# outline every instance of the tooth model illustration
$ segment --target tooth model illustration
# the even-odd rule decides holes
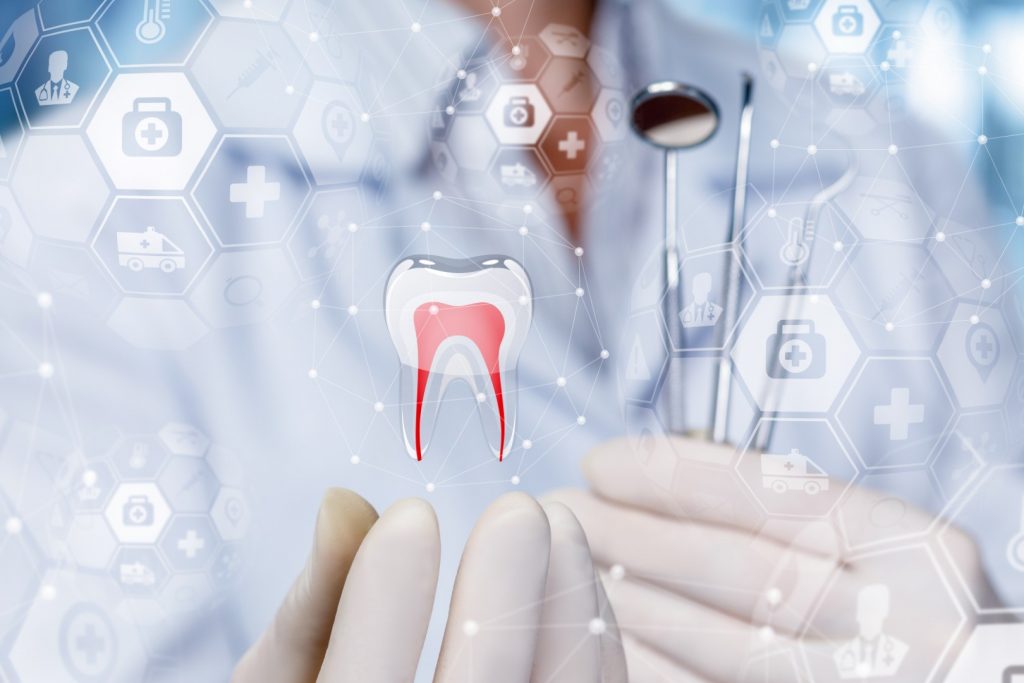
[[[521,265],[510,257],[496,256],[457,259],[434,256],[413,256],[400,261],[390,274],[385,293],[385,313],[388,330],[401,362],[401,393],[403,434],[407,452],[419,461],[427,451],[443,398],[451,385],[461,380],[469,384],[474,394],[483,430],[493,453],[501,461],[513,442],[516,422],[516,365],[532,319],[532,293],[529,278]]]

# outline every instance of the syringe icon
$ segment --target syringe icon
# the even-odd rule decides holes
[[[142,0],[143,16],[136,28],[136,36],[139,42],[146,44],[154,44],[160,42],[166,34],[166,21],[170,20],[172,0]]]

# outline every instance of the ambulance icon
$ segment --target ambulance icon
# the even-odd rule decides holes
[[[762,483],[764,488],[782,494],[792,491],[802,491],[808,495],[815,495],[823,491],[828,491],[830,483],[828,475],[810,458],[801,454],[798,449],[793,449],[787,454],[761,454]]]
[[[186,264],[184,251],[168,238],[149,225],[143,232],[116,232],[118,255],[118,264],[134,272],[139,272],[145,269],[157,269],[168,274],[184,268]]]

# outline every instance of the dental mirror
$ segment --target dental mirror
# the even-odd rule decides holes
[[[700,145],[714,135],[719,125],[719,112],[711,98],[702,91],[694,87],[669,81],[650,84],[635,96],[632,107],[632,126],[639,136],[655,146],[669,150],[684,149]]]

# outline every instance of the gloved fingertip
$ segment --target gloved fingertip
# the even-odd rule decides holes
[[[314,553],[321,557],[327,554],[333,558],[339,553],[350,560],[356,548],[379,517],[372,505],[356,493],[346,489],[330,488],[325,493],[317,516],[314,546]]]

